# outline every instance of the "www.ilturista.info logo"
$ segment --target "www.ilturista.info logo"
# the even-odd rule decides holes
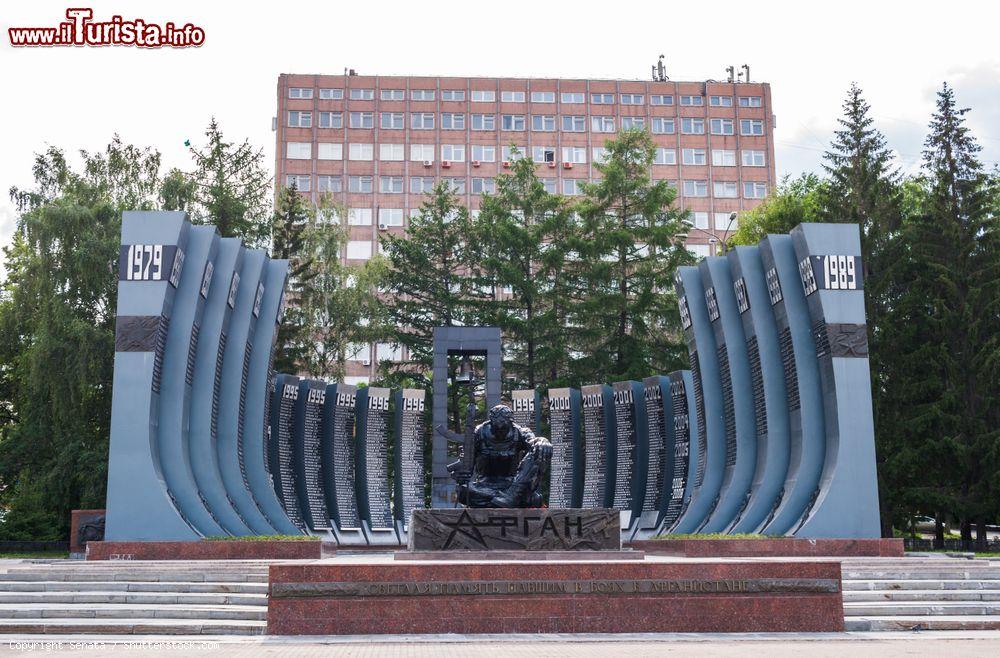
[[[205,33],[202,28],[189,23],[179,27],[173,22],[159,24],[140,19],[127,20],[116,14],[107,21],[93,21],[93,10],[89,8],[70,8],[65,11],[67,20],[54,27],[14,27],[8,28],[10,42],[13,47],[94,46],[106,46],[113,45],[158,48],[166,47],[181,48],[201,46],[205,40]]]

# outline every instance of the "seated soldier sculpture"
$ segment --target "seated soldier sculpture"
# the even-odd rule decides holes
[[[501,404],[490,409],[488,421],[478,425],[473,432],[471,444],[467,443],[466,448],[473,448],[471,459],[462,460],[470,464],[471,470],[449,468],[458,485],[458,501],[471,508],[519,508],[538,507],[542,506],[541,481],[548,472],[552,455],[552,444],[545,438],[535,436],[529,429],[513,423],[513,413],[509,406]]]

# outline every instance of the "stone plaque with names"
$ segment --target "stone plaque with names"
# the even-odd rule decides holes
[[[413,514],[407,548],[415,550],[621,550],[621,541],[619,512],[611,509],[554,509],[437,508],[416,510]]]
[[[612,507],[621,511],[630,511],[633,505],[632,484],[637,464],[636,454],[637,440],[637,429],[635,421],[636,401],[632,381],[616,382],[612,384],[615,417],[616,437],[615,483]]]
[[[292,376],[280,376],[277,381],[276,395],[278,396],[277,423],[277,434],[271,437],[277,447],[273,454],[277,462],[277,472],[273,473],[276,492],[289,518],[299,527],[304,527],[303,517],[301,513],[295,486],[293,437],[294,409],[299,393],[299,378]]]
[[[396,410],[395,423],[395,503],[394,508],[396,519],[408,525],[413,510],[425,508],[425,468],[424,461],[425,391],[421,389],[404,389],[395,393],[395,406]]]
[[[511,399],[514,422],[520,426],[528,428],[537,435],[539,432],[540,402],[538,392],[534,389],[528,389],[524,390],[515,390],[511,392]]]
[[[326,402],[334,405],[332,411],[333,421],[328,434],[327,454],[324,463],[332,466],[329,471],[326,488],[329,492],[332,486],[335,508],[332,516],[341,529],[359,529],[360,525],[355,486],[356,459],[355,422],[357,391],[355,386],[348,384],[337,384],[334,399]]]
[[[363,451],[364,469],[361,486],[366,494],[368,520],[372,529],[385,529],[394,527],[391,505],[388,464],[389,432],[392,425],[390,406],[390,388],[369,387],[363,390],[364,395],[359,395],[359,400],[363,398],[363,407],[364,427],[359,427],[357,438],[365,443],[357,445],[357,450]]]
[[[607,451],[610,433],[614,429],[611,425],[614,421],[611,399],[611,387],[604,385],[589,385],[581,387],[585,462],[582,501],[582,508],[600,508],[611,506],[607,489],[607,474],[608,466]]]
[[[689,409],[686,386],[681,371],[669,374],[670,386],[670,402],[672,410],[674,437],[673,468],[669,500],[664,520],[664,527],[669,529],[684,511],[684,498],[689,472],[691,443]]]
[[[648,459],[644,498],[642,508],[642,512],[659,512],[664,495],[664,490],[671,476],[673,463],[668,463],[668,455],[672,460],[672,428],[667,429],[666,422],[672,422],[672,417],[668,415],[665,403],[669,405],[669,400],[665,401],[664,389],[665,377],[650,377],[643,380],[644,401],[647,419]]]
[[[320,448],[321,443],[322,423],[326,392],[326,385],[322,382],[311,380],[301,382],[299,394],[298,441],[298,480],[304,507],[303,512],[309,527],[314,530],[329,529],[329,516],[326,505],[323,484]]]
[[[550,509],[580,507],[580,478],[583,460],[579,436],[580,426],[580,392],[569,388],[549,389],[550,441],[553,447],[553,452],[550,470],[550,481],[548,505]]]

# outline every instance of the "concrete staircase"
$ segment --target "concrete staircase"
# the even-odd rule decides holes
[[[984,559],[906,557],[897,559],[885,558],[874,560],[846,559],[842,561],[843,594],[845,615],[845,629],[849,631],[958,630],[1000,630],[1000,561]]]
[[[267,612],[267,562],[253,561],[153,562],[12,561],[0,560],[0,633],[39,634],[97,634],[245,635],[265,633]]]

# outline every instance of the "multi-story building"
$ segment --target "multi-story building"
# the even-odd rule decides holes
[[[550,192],[571,196],[580,193],[579,182],[594,180],[606,140],[622,129],[639,126],[649,130],[657,147],[652,178],[671,181],[678,190],[677,206],[691,211],[690,250],[705,256],[736,227],[733,214],[756,206],[775,185],[773,122],[770,88],[767,83],[439,77],[281,74],[278,79],[275,172],[278,185],[294,184],[314,201],[326,193],[347,208],[350,237],[344,257],[349,264],[370,258],[377,248],[379,232],[404,232],[410,214],[417,210],[437,180],[447,179],[474,213],[483,193],[493,192],[495,177],[510,167],[512,145],[537,163],[538,173]],[[351,381],[366,380],[379,360],[402,357],[391,345],[358,346],[348,367]]]

